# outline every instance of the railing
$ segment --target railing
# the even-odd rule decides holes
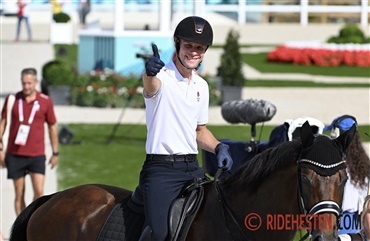
[[[295,13],[299,14],[300,23],[303,27],[309,24],[308,18],[310,13],[322,14],[329,13],[345,13],[360,14],[360,24],[366,28],[369,24],[368,20],[370,11],[369,0],[361,0],[357,1],[357,5],[309,5],[312,4],[316,4],[318,1],[308,0],[301,0],[295,5],[289,3],[293,1],[286,2],[289,4],[284,4],[280,1],[276,4],[266,5],[264,0],[234,0],[230,1],[214,0],[173,0],[172,3],[173,7],[172,8],[174,12],[190,11],[192,14],[201,15],[207,12],[214,12],[233,13],[237,15],[237,21],[240,25],[246,23],[246,19],[247,13]],[[160,4],[158,0],[138,0],[140,1],[125,0],[124,7],[125,11],[158,11],[161,4]],[[114,11],[115,5],[113,0],[92,0],[93,10],[96,11]],[[32,3],[29,9],[48,9],[47,5],[51,6],[47,1],[31,0]],[[14,11],[14,0],[1,0],[5,13],[9,7]],[[66,4],[68,9],[77,9],[77,0],[71,0]],[[228,4],[224,4],[223,2],[229,2]]]

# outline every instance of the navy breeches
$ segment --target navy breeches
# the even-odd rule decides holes
[[[169,209],[172,203],[178,196],[186,183],[195,178],[204,178],[204,172],[199,166],[197,161],[188,162],[152,161],[145,161],[140,174],[140,179],[139,186],[135,189],[134,199],[143,199],[139,201],[144,204],[145,214],[145,222],[144,227],[149,226],[152,230],[152,241],[163,241],[166,239],[168,231],[168,217]]]

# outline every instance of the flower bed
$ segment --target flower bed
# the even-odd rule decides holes
[[[144,107],[144,101],[142,95],[142,84],[140,78],[136,76],[123,76],[108,69],[101,71],[92,71],[89,73],[80,74],[77,78],[71,94],[72,98],[72,104],[79,106],[110,107],[125,107],[123,106],[138,108]]]
[[[298,65],[307,65],[330,66],[338,66],[343,65],[363,67],[370,67],[370,44],[328,44],[316,42],[290,42],[278,47],[269,53],[267,59],[271,62],[292,63]]]
[[[73,105],[81,106],[100,107],[102,108],[107,107],[121,107],[144,108],[145,106],[144,99],[142,94],[143,90],[143,86],[141,78],[134,75],[124,76],[109,69],[105,69],[104,71],[94,71],[77,75],[71,93],[71,101]],[[219,105],[221,96],[218,86],[212,79],[210,76],[207,75],[202,77],[209,83],[210,99],[210,105]]]

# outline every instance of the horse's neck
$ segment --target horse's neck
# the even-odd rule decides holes
[[[245,214],[253,212],[258,213],[278,213],[282,214],[287,213],[298,213],[297,190],[297,174],[295,166],[291,166],[281,170],[277,171],[267,177],[256,187],[252,187],[247,185],[232,189],[239,189],[240,191],[231,193],[224,189],[225,195],[225,199],[229,202],[231,207],[240,207],[235,210],[242,210]]]

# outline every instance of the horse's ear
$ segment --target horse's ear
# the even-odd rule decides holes
[[[343,133],[337,138],[336,137],[336,142],[342,147],[342,151],[344,152],[350,144],[355,134],[356,130],[356,124],[353,124],[351,128]]]
[[[314,136],[308,121],[307,121],[302,125],[301,130],[301,134],[302,148],[304,149],[311,145],[314,139]]]

